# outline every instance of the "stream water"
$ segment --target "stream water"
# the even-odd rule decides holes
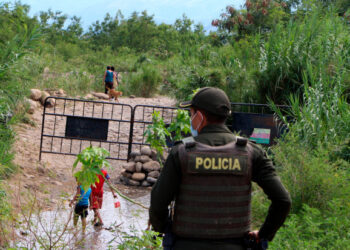
[[[93,211],[89,209],[89,214],[87,218],[87,226],[86,231],[83,235],[81,228],[81,221],[80,218],[76,230],[67,230],[64,235],[60,240],[59,249],[94,249],[98,250],[111,249],[116,249],[118,244],[123,241],[123,234],[133,235],[137,235],[147,228],[148,216],[148,210],[127,201],[119,197],[121,205],[118,209],[114,207],[114,201],[112,193],[105,191],[102,209],[100,211],[104,225],[102,228],[92,226],[93,215]],[[63,231],[64,225],[68,221],[71,210],[67,207],[59,211],[45,211],[40,214],[40,223],[37,223],[36,236],[48,245],[50,240],[47,236],[47,232],[51,232],[56,237]],[[38,244],[38,238],[32,237],[31,234],[26,237],[26,244],[19,244],[23,247],[27,247],[31,245],[30,249],[37,249],[41,248],[43,244]],[[148,207],[150,202],[150,194],[133,199]],[[69,223],[69,228],[74,227],[72,218]],[[28,242],[32,242],[30,245]]]

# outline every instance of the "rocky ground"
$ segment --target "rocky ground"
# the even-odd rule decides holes
[[[72,198],[76,184],[73,178],[72,171],[72,165],[75,159],[75,156],[70,156],[50,154],[43,154],[42,160],[39,162],[39,154],[43,107],[40,105],[36,105],[29,116],[33,123],[32,125],[26,124],[20,124],[15,127],[16,139],[14,146],[15,157],[14,162],[19,167],[19,171],[9,179],[5,183],[10,194],[15,207],[19,207],[21,203],[25,202],[27,197],[32,196],[36,196],[39,201],[43,202],[46,208],[52,208],[64,194]],[[125,194],[132,197],[137,197],[149,192],[149,188],[123,186],[123,185],[118,183],[118,178],[122,170],[122,165],[126,161],[118,161],[114,160],[110,162],[112,167],[108,170],[112,178],[112,180],[121,191]],[[175,106],[175,101],[167,97],[158,96],[153,98],[135,98],[121,97],[119,102],[134,106],[138,104],[154,105],[171,106]]]

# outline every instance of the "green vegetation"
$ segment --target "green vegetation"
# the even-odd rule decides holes
[[[133,233],[132,234],[122,233],[122,243],[118,245],[118,249],[121,250],[130,250],[147,249],[151,249],[158,250],[163,249],[162,246],[162,238],[158,237],[158,233],[151,231],[145,230],[147,231],[143,231],[141,237],[139,234],[136,230],[131,232]]]
[[[164,147],[166,147],[166,137],[171,135],[167,129],[166,130],[165,124],[161,116],[159,111],[155,111],[152,115],[152,124],[148,125],[146,130],[145,131],[144,135],[146,136],[146,143],[149,143],[151,148],[155,149],[157,152],[159,158],[162,154],[163,156]]]
[[[201,25],[184,16],[171,24],[157,24],[147,12],[134,13],[126,19],[120,11],[113,17],[107,14],[103,21],[92,24],[87,32],[82,29],[79,17],[70,17],[60,12],[46,11],[35,17],[28,17],[29,6],[18,3],[13,5],[0,2],[0,179],[7,178],[16,168],[12,162],[13,154],[11,147],[14,140],[13,124],[28,121],[22,101],[32,87],[43,89],[63,89],[71,96],[81,96],[90,91],[103,91],[102,75],[107,65],[114,65],[122,77],[120,87],[124,94],[149,97],[159,94],[168,95],[181,100],[188,99],[195,89],[206,86],[223,88],[233,102],[269,103],[288,127],[289,132],[269,151],[276,164],[277,170],[293,199],[292,214],[271,245],[271,249],[333,249],[348,248],[350,229],[348,198],[350,194],[348,182],[350,175],[350,107],[350,5],[348,0],[247,0],[243,9],[236,10],[228,5],[226,11],[212,24],[219,29],[206,34]],[[268,201],[257,187],[254,199],[254,225],[259,226],[266,213]],[[169,136],[158,118],[148,133],[152,141],[160,143],[152,146],[160,149],[164,145],[159,138]],[[0,225],[4,225],[11,210],[6,200],[6,195],[0,187]],[[179,121],[171,129],[172,133],[182,130],[186,132],[188,119],[179,112]],[[149,244],[147,236],[131,239],[124,244]],[[276,104],[291,104],[291,110],[287,113],[278,111]]]
[[[106,149],[102,148],[89,146],[83,150],[78,154],[76,159],[73,165],[72,171],[76,170],[79,163],[81,163],[81,170],[74,172],[74,176],[79,184],[83,187],[84,190],[88,190],[90,186],[99,180],[98,175],[104,175],[100,170],[104,167],[110,167],[109,163],[105,158],[109,156],[109,152]]]
[[[152,124],[148,125],[146,130],[144,134],[146,137],[146,143],[149,143],[151,148],[155,149],[157,151],[158,159],[160,159],[163,154],[164,149],[167,145],[167,137],[173,142],[181,140],[186,135],[190,134],[191,130],[190,129],[190,117],[188,111],[184,110],[178,109],[177,114],[175,118],[171,123],[167,129],[163,119],[160,115],[160,112],[156,111],[152,114]],[[163,161],[159,160],[161,166]]]

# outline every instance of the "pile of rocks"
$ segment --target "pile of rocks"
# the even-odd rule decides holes
[[[62,97],[66,96],[65,92],[61,89],[57,90],[52,90],[42,91],[38,89],[31,89],[30,99],[26,99],[25,101],[29,106],[28,113],[33,114],[34,112],[40,105],[45,106],[50,108],[54,106],[55,106],[55,100],[53,99],[48,99],[45,104],[45,100],[48,96],[52,95]]]
[[[131,159],[126,163],[122,164],[123,170],[120,177],[121,182],[127,185],[149,187],[147,186],[151,186],[156,183],[158,176],[159,178],[161,168],[159,162],[155,159],[157,159],[157,154],[155,150],[151,150],[149,146],[143,146],[139,152],[131,152]]]
[[[55,100],[56,99],[51,98],[46,101],[46,103],[45,104],[45,99],[50,96],[65,97],[67,96],[63,89],[55,90],[53,90],[47,89],[43,91],[39,89],[31,89],[30,99],[26,99],[25,101],[29,106],[28,113],[33,114],[36,109],[42,105],[47,107],[50,108],[54,107],[56,105]],[[106,94],[102,93],[98,93],[92,92],[92,94],[88,94],[83,98],[92,100],[96,98],[101,99],[108,100],[109,96]]]

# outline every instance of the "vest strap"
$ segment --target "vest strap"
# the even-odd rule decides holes
[[[184,138],[183,137],[182,141],[185,146],[186,150],[188,148],[194,147],[196,143],[196,142],[192,136]]]
[[[243,137],[238,137],[239,136],[237,136],[236,140],[237,138],[236,144],[239,146],[246,146],[248,142],[248,139]]]

